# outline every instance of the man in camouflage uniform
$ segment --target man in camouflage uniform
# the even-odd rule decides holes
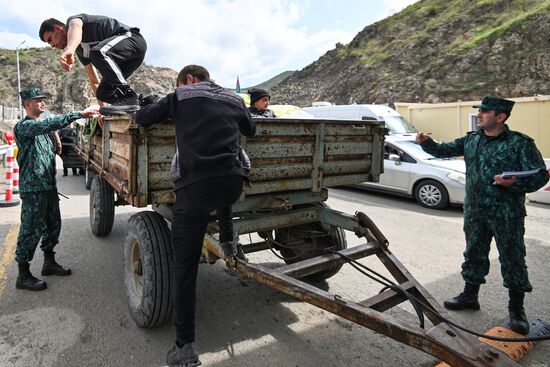
[[[19,273],[16,283],[16,288],[38,291],[48,287],[45,282],[34,277],[29,269],[36,248],[41,239],[41,248],[44,253],[44,263],[41,274],[45,276],[50,275],[66,276],[71,274],[71,270],[64,268],[55,261],[53,249],[58,242],[61,226],[61,220],[55,176],[55,154],[52,141],[48,136],[49,132],[57,130],[82,117],[89,117],[92,113],[84,112],[72,112],[43,120],[39,120],[39,115],[45,111],[44,95],[36,88],[21,91],[20,93],[27,116],[16,124],[14,131],[16,141],[19,151],[17,158],[20,169],[20,197],[22,201],[21,214],[21,223],[16,250],[16,258],[19,268]]]
[[[466,195],[464,205],[464,229],[466,240],[466,247],[462,269],[462,276],[466,284],[463,292],[452,299],[444,302],[445,307],[452,310],[479,309],[478,295],[480,284],[485,283],[485,277],[489,271],[489,262],[488,257],[491,241],[494,236],[499,255],[503,284],[509,291],[509,312],[511,329],[524,335],[530,331],[523,305],[525,292],[532,292],[532,287],[529,281],[525,259],[526,253],[524,241],[525,193],[536,191],[548,181],[549,177],[543,160],[532,139],[524,134],[510,130],[505,123],[511,112],[514,102],[487,95],[475,108],[479,108],[477,130],[451,142],[438,144],[425,134],[419,133],[416,139],[425,151],[437,157],[463,156],[466,164]],[[522,178],[513,177],[506,179],[501,177],[500,173],[508,171],[523,171],[537,169],[538,173]]]

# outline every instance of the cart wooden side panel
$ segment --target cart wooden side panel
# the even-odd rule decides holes
[[[323,187],[354,184],[366,181],[377,181],[382,169],[383,159],[382,155],[385,130],[381,121],[360,121],[284,119],[255,119],[258,133],[252,137],[241,137],[241,144],[252,161],[251,181],[252,187],[246,189],[244,197],[274,193],[302,191],[320,192]],[[162,123],[146,128],[135,126],[132,116],[106,117],[103,129],[89,140],[87,159],[90,166],[97,170],[110,182],[120,196],[133,206],[142,207],[152,204],[170,204],[174,202],[173,187],[169,174],[171,161],[175,151],[174,127],[172,123]]]

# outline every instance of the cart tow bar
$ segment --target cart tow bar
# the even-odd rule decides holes
[[[274,269],[266,266],[233,258],[227,264],[247,278],[268,286],[360,325],[429,354],[454,367],[510,367],[519,365],[502,352],[482,342],[473,336],[443,322],[438,314],[448,317],[447,312],[435,300],[414,278],[388,249],[388,240],[365,213],[357,212],[355,216],[332,211],[326,208],[316,208],[316,220],[350,230],[367,239],[367,243],[342,250],[338,252],[356,260],[367,256],[376,255],[392,276],[398,286],[411,294],[426,306],[421,309],[432,325],[428,330],[406,322],[383,312],[409,299],[401,293],[391,289],[386,289],[362,301],[358,301],[321,289],[313,284],[302,281],[301,277],[347,262],[336,253],[327,253],[282,266]],[[210,236],[206,236],[204,246],[214,253],[218,252]]]

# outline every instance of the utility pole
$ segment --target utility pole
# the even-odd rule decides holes
[[[17,46],[16,51],[17,74],[18,84],[18,88],[19,108],[19,118],[22,119],[23,117],[22,102],[20,94],[21,90],[20,77],[19,56],[19,49],[26,41],[24,40]]]

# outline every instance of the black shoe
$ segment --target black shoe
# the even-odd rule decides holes
[[[510,320],[509,321],[511,330],[520,334],[525,335],[529,334],[529,325],[523,305],[524,305],[524,299],[525,293],[521,291],[509,290],[509,303],[508,307]]]
[[[24,289],[34,291],[39,291],[43,290],[47,288],[47,283],[31,275],[31,276],[26,278],[22,278],[18,277],[16,281],[16,288],[19,289]]]
[[[169,367],[192,367],[201,365],[201,361],[199,359],[199,355],[196,351],[194,347],[194,342],[189,342],[191,343],[187,343],[180,348],[176,344],[169,350],[167,354],[166,361]]]
[[[443,305],[446,309],[453,310],[463,310],[468,309],[475,310],[479,310],[480,306],[477,295],[475,296],[469,296],[464,293],[460,293],[459,295],[455,297],[450,300],[444,301]]]
[[[525,312],[523,308],[522,308],[518,310],[509,310],[509,316],[510,320],[509,321],[511,330],[515,332],[526,336],[529,332],[529,323],[526,316]]]
[[[235,243],[236,242],[224,242],[220,244],[220,246],[222,250],[222,255],[224,259],[231,258],[237,255],[237,247]]]
[[[113,102],[111,106],[102,106],[99,110],[100,114],[105,115],[123,115],[131,113],[136,112],[140,109],[138,95],[128,86],[122,86],[119,88],[117,88],[117,99]]]
[[[33,276],[29,269],[30,267],[29,263],[21,263],[23,264],[18,264],[19,268],[19,274],[16,281],[16,289],[24,289],[34,291],[39,291],[43,290],[47,288],[47,283]]]
[[[59,276],[67,276],[72,274],[71,269],[65,268],[59,264],[55,260],[55,252],[44,252],[44,263],[41,271],[41,275],[46,276],[56,275]]]

